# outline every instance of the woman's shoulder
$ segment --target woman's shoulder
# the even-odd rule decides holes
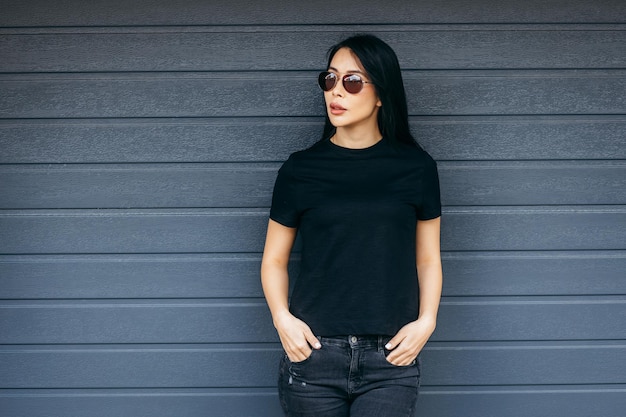
[[[280,170],[285,173],[289,172],[293,174],[296,169],[304,165],[308,162],[316,158],[316,156],[325,151],[323,150],[324,146],[321,141],[315,143],[307,148],[295,151],[289,155],[288,159],[284,161],[282,165]]]
[[[307,148],[296,151],[290,154],[288,161],[291,161],[291,163],[296,163],[300,161],[305,161],[327,151],[327,147],[325,141],[318,141],[313,144]]]
[[[412,144],[398,143],[397,146],[398,154],[404,158],[414,163],[422,164],[427,165],[436,165],[436,161],[432,157],[426,150],[416,143],[417,144]]]

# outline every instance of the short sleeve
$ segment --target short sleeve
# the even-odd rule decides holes
[[[272,198],[272,203],[270,211],[270,218],[275,221],[287,227],[297,227],[299,223],[299,214],[296,203],[295,182],[295,178],[293,174],[293,162],[291,158],[283,164],[279,170],[274,186]]]
[[[422,203],[418,210],[417,216],[419,220],[427,220],[434,219],[441,216],[441,210],[440,191],[437,164],[429,155],[427,164],[425,168],[422,183]]]

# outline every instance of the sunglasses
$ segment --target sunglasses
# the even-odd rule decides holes
[[[343,87],[349,94],[357,94],[362,90],[365,84],[373,84],[370,82],[364,81],[360,75],[356,74],[347,74],[341,77]],[[318,83],[321,89],[326,92],[332,90],[336,85],[340,77],[335,73],[327,71],[319,73],[318,79]]]

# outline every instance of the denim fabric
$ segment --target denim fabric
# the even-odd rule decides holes
[[[313,351],[309,358],[301,362],[291,362],[285,354],[281,360],[279,375],[279,397],[285,414],[290,417],[413,417],[418,394],[420,377],[420,366],[419,359],[409,366],[396,366],[388,362],[386,356],[390,353],[383,346],[392,338],[387,336],[347,336],[330,338],[320,337],[322,348]]]

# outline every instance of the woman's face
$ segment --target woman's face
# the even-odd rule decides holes
[[[347,74],[358,74],[365,81],[371,81],[357,58],[349,48],[341,48],[336,52],[331,61],[328,71],[337,74],[339,79],[334,88],[324,93],[327,113],[331,123],[337,128],[355,128],[378,129],[377,118],[378,111],[382,104],[377,95],[374,85],[370,83],[363,84],[362,90],[355,94],[348,93],[344,88],[340,78]]]

